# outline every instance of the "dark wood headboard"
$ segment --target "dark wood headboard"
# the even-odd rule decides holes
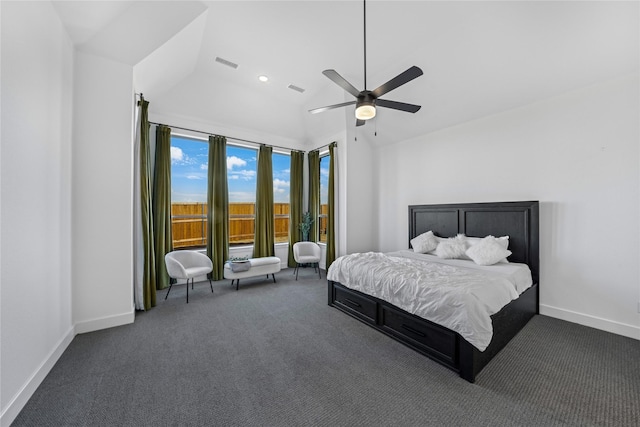
[[[539,203],[535,201],[525,201],[521,202],[507,202],[429,205],[409,205],[409,240],[422,233],[431,230],[439,237],[452,237],[460,233],[470,237],[501,236],[509,236],[509,249],[513,254],[508,258],[510,262],[526,263],[530,268],[534,283],[539,283]]]

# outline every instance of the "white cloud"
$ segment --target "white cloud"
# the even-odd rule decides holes
[[[191,180],[201,180],[205,179],[205,176],[201,175],[188,175],[184,178]]]
[[[290,187],[290,183],[291,182],[278,179],[273,179],[273,184],[274,192],[282,192],[286,191],[287,190],[285,189]]]
[[[171,194],[171,201],[175,203],[184,202],[202,202],[206,203],[206,194],[194,193],[187,193],[172,191]]]
[[[200,167],[201,170],[207,170],[208,168],[208,164],[204,163],[206,164],[201,164]]]
[[[251,202],[255,203],[255,193],[245,192],[229,192],[229,202]]]
[[[180,162],[184,160],[184,155],[183,151],[179,147],[171,146],[170,149],[170,153],[171,161],[176,162]]]
[[[321,168],[320,171],[321,176],[323,176],[328,177],[329,175],[329,170],[325,168]]]
[[[233,171],[229,172],[229,179],[242,179],[248,181],[254,179],[256,175],[256,171],[248,170],[241,170],[237,171]]]
[[[229,156],[231,157],[227,157],[227,169],[231,170],[232,169],[236,166],[241,167],[246,166],[247,162],[244,160],[238,157],[234,156]]]

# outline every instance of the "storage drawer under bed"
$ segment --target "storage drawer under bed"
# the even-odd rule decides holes
[[[423,352],[427,352],[436,358],[451,366],[455,366],[457,358],[457,333],[421,319],[416,319],[410,315],[402,313],[383,304],[380,322],[381,328],[389,334],[393,335]]]
[[[369,323],[376,324],[377,303],[360,295],[341,287],[335,286],[334,291],[333,304],[359,318]]]

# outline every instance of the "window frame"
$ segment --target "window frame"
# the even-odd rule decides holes
[[[233,248],[252,247],[255,243],[255,219],[256,193],[257,189],[255,184],[253,188],[253,202],[241,201],[231,201],[231,187],[230,183],[235,180],[231,178],[232,174],[230,173],[234,167],[229,168],[227,163],[227,188],[229,208],[228,210],[229,230],[228,244],[230,249]],[[232,235],[232,220],[246,220],[251,219],[252,224],[250,233],[239,234],[240,236],[247,235],[251,236],[250,241],[244,240],[236,242],[232,242],[232,237],[237,235]],[[251,146],[246,144],[228,142],[227,143],[227,159],[229,159],[229,148],[241,150],[249,150],[254,153],[253,157],[256,159],[255,172],[257,176],[257,167],[258,147]],[[232,214],[231,204],[243,205],[253,205],[249,209],[250,213],[240,213]]]
[[[200,250],[206,248],[208,232],[207,227],[207,216],[208,212],[207,199],[208,183],[206,183],[203,202],[178,202],[171,199],[172,244],[176,250],[189,249]],[[253,192],[253,202],[233,202],[229,200],[228,214],[229,218],[229,239],[228,244],[230,248],[252,247],[254,244],[255,224],[256,189],[254,185]],[[200,241],[198,244],[176,245],[175,231],[180,220],[200,220],[201,224],[199,236]],[[276,233],[275,225],[277,220],[287,219],[286,226],[286,235],[278,238],[274,235],[275,245],[281,245],[288,244],[289,239],[290,205],[290,192],[286,202],[277,202],[274,195],[274,234]],[[234,219],[248,219],[252,221],[251,233],[239,234],[242,235],[251,235],[251,242],[245,239],[236,243],[232,242],[231,224]],[[207,144],[207,168],[204,169],[205,175],[208,174],[208,140],[195,136],[179,133],[171,135],[171,147],[175,147],[174,139],[186,140],[195,143],[202,143]],[[258,153],[258,147],[252,145],[227,141],[227,160],[230,156],[229,149],[251,150],[253,158],[257,159]],[[201,213],[196,214],[190,213],[174,214],[174,205],[182,204],[202,204]],[[251,205],[250,213],[232,214],[232,207],[233,203]],[[229,184],[234,180],[230,178],[232,168],[227,167],[228,197],[232,190]],[[272,153],[276,155],[288,156],[290,166],[290,151],[279,150]],[[276,204],[286,204],[286,213],[277,213]],[[172,197],[174,188],[174,165],[173,160],[171,165],[172,171]],[[290,183],[290,167],[287,167],[289,174],[288,182]],[[254,169],[257,175],[257,161]],[[274,180],[276,179],[274,170]],[[231,156],[236,155],[232,152]]]
[[[328,150],[320,153],[319,156],[319,175],[320,173],[319,182],[319,189],[320,193],[319,197],[318,216],[316,219],[317,223],[318,241],[317,243],[326,244],[327,234],[326,236],[326,230],[328,226],[328,214],[326,213],[323,214],[323,183],[322,174],[323,166],[323,159],[327,159],[327,176],[328,176],[330,157],[330,153]],[[324,206],[325,206],[325,210],[328,209],[328,177],[325,186],[326,186],[327,194],[327,202]],[[322,227],[323,223],[325,225],[324,229],[325,233],[322,233]]]
[[[172,158],[171,165],[171,214],[170,216],[172,228],[172,245],[175,250],[187,250],[191,249],[198,250],[206,248],[207,242],[207,217],[208,209],[206,197],[207,197],[207,185],[205,185],[204,197],[205,201],[189,202],[180,202],[174,201],[173,195],[174,187],[174,164]],[[177,228],[178,220],[184,220],[199,219],[201,232],[200,240],[200,244],[196,244],[176,245],[175,233]],[[174,145],[174,139],[186,140],[192,143],[202,143],[206,144],[206,155],[208,163],[208,141],[189,135],[171,133],[171,147],[181,148]],[[174,214],[175,205],[182,205],[195,204],[202,205],[201,214]]]
[[[291,174],[290,170],[291,160],[291,152],[285,152],[281,150],[274,150],[272,153],[272,166],[273,164],[273,156],[279,155],[288,157],[288,177],[289,187],[288,191],[287,202],[276,202],[275,191],[274,194],[274,243],[277,245],[288,244],[290,233],[290,204],[291,200],[290,191]],[[283,220],[282,219],[286,218],[286,227],[283,228],[286,230],[286,236],[278,238],[277,233],[277,219]],[[276,213],[276,205],[278,204],[286,205],[287,214],[280,214]],[[273,180],[278,179],[275,175],[275,169]]]

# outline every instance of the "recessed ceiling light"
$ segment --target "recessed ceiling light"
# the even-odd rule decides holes
[[[259,77],[258,75],[258,79],[262,82],[266,82],[270,79],[268,77],[264,75],[260,75]]]

